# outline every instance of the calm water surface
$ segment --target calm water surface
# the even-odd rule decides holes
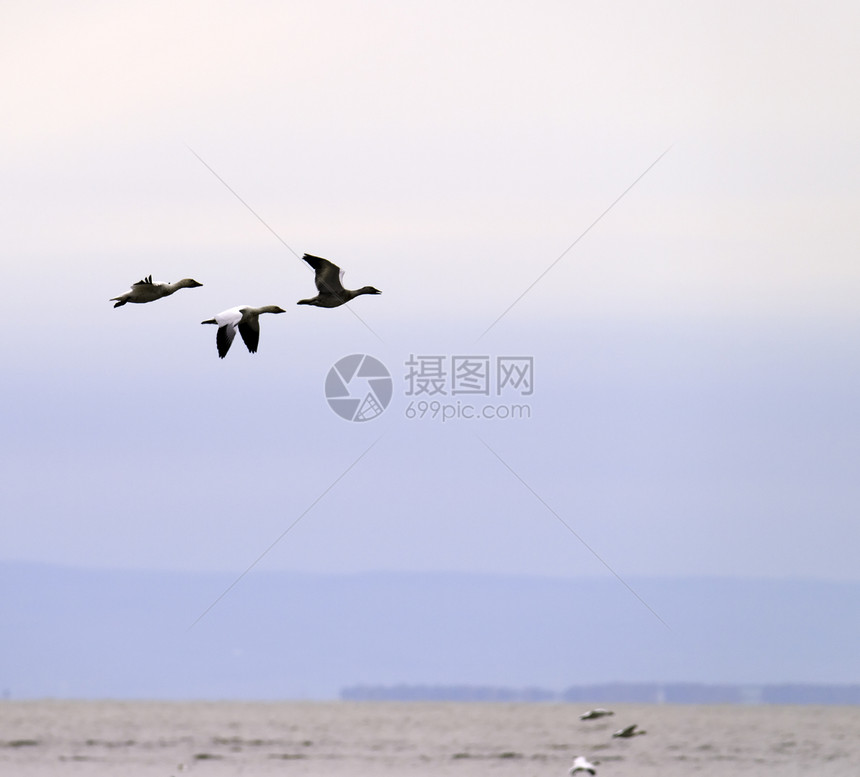
[[[758,706],[616,705],[614,717],[581,723],[577,718],[589,705],[545,704],[337,702],[239,703],[0,701],[0,775],[59,775],[143,777],[250,775],[352,775],[416,777],[427,775],[474,777],[481,775],[565,776],[575,754],[596,762],[599,777],[669,777],[685,775],[810,775],[856,777],[860,774],[860,707]],[[629,740],[612,739],[612,731],[634,722],[648,733]]]

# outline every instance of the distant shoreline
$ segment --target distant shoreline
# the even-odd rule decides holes
[[[724,704],[804,704],[827,705],[860,705],[860,684],[842,685],[812,684],[711,684],[679,683],[613,683],[573,686],[560,692],[535,687],[523,688],[459,685],[359,685],[342,688],[340,695],[342,701],[431,701],[500,702],[633,703]]]

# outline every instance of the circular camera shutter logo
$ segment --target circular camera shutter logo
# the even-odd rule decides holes
[[[368,355],[354,354],[339,359],[328,372],[325,383],[325,393],[328,403],[334,412],[346,420],[359,422],[371,420],[380,415],[390,403],[393,391],[392,379],[386,367],[378,360]]]

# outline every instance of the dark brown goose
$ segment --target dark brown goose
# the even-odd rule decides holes
[[[304,254],[303,258],[315,271],[315,283],[318,293],[316,297],[300,300],[297,304],[303,304],[329,308],[337,307],[346,303],[359,295],[370,294],[382,294],[379,290],[371,286],[366,286],[356,290],[345,289],[342,283],[344,272],[341,268],[326,259],[308,254]]]

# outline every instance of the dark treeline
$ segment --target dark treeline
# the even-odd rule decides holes
[[[549,701],[579,703],[678,703],[701,704],[743,704],[747,703],[788,704],[860,705],[860,685],[779,684],[759,685],[714,685],[691,683],[606,683],[571,687],[560,692],[530,687],[522,689],[488,686],[452,685],[360,685],[342,688],[340,699],[356,701],[459,701],[482,702],[542,702]]]

